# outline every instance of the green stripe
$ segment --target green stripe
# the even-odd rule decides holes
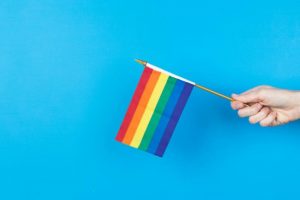
[[[174,77],[169,77],[163,91],[159,100],[156,107],[151,119],[146,130],[140,145],[139,144],[139,149],[147,151],[145,150],[147,150],[150,143],[153,135],[157,127],[161,117],[164,111],[166,105],[172,93],[174,87],[176,83],[177,79],[173,78]]]

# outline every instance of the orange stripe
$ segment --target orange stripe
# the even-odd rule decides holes
[[[129,145],[131,142],[142,117],[144,113],[148,103],[153,91],[156,84],[160,75],[160,72],[156,71],[153,71],[143,93],[138,106],[131,121],[126,134],[122,142]]]

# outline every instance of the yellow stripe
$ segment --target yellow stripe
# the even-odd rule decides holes
[[[150,98],[144,113],[139,124],[134,136],[130,144],[130,146],[138,148],[144,135],[144,134],[149,123],[156,107],[160,97],[162,93],[167,81],[169,76],[167,74],[161,73],[161,74],[157,83]]]

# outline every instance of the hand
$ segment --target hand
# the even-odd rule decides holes
[[[239,95],[233,94],[232,97],[235,101],[232,102],[231,105],[234,110],[238,110],[238,115],[241,117],[249,117],[250,123],[254,124],[259,122],[261,126],[275,126],[287,123],[296,120],[300,118],[300,92],[298,91],[285,90],[272,87],[268,86],[259,86],[245,92]]]

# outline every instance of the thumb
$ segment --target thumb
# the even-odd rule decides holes
[[[248,92],[250,93],[240,94],[241,95],[233,94],[232,97],[233,99],[244,103],[253,103],[260,102],[260,100],[259,96],[257,92]]]

